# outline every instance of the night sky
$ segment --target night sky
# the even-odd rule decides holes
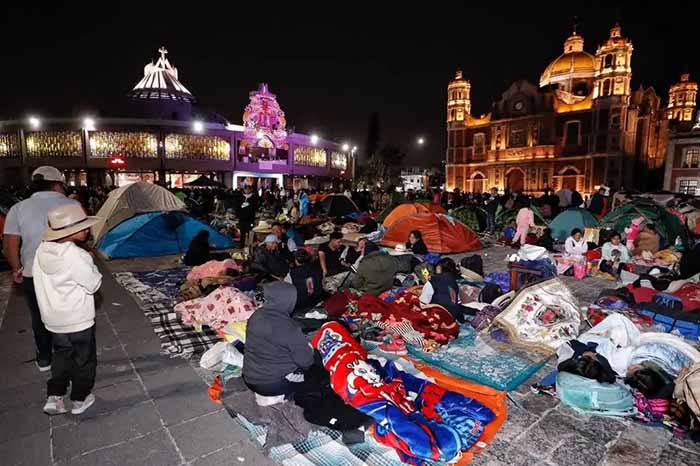
[[[444,154],[446,85],[458,66],[472,82],[472,114],[488,113],[491,104],[515,79],[526,79],[536,84],[546,65],[562,53],[563,42],[570,33],[576,16],[587,52],[594,53],[616,20],[621,22],[623,34],[633,40],[633,87],[652,85],[666,99],[669,85],[686,69],[696,81],[700,77],[698,7],[691,4],[630,2],[628,6],[587,6],[598,2],[536,2],[521,2],[525,7],[509,8],[505,2],[483,2],[490,9],[435,2],[397,3],[392,7],[377,6],[384,2],[327,2],[313,6],[298,1],[294,10],[279,9],[274,2],[225,2],[189,2],[143,1],[134,5],[113,2],[8,8],[0,18],[2,73],[0,92],[0,119],[23,117],[31,113],[46,116],[79,116],[88,113],[111,117],[127,92],[141,79],[144,65],[165,45],[184,85],[205,105],[239,125],[249,91],[266,81],[277,95],[289,123],[300,132],[315,132],[328,138],[364,146],[369,113],[380,113],[381,142],[400,145],[409,155],[409,163],[439,163]],[[418,136],[426,136],[427,145],[419,150],[414,142]]]

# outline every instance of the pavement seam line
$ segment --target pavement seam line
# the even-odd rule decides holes
[[[215,411],[196,416],[173,424],[170,424],[169,427],[178,427],[183,425],[189,423],[196,421],[205,417],[220,413],[226,411],[224,410],[226,409],[222,408]]]
[[[131,405],[119,407],[113,410],[95,415],[92,419],[97,419],[106,416],[121,412],[131,408],[140,406],[140,405],[153,402],[155,400],[149,399],[135,403]],[[69,422],[54,427],[54,429],[58,429],[70,426],[76,425],[79,421],[78,419],[74,422]]]
[[[138,372],[131,358],[126,351],[126,346],[121,339],[110,317],[106,315],[106,319],[128,359],[131,367],[134,372],[139,383],[150,400],[154,400],[146,386],[141,376]],[[154,401],[154,408],[160,419],[161,424],[166,433],[166,434],[173,445],[180,459],[180,464],[186,463],[186,460],[180,448],[164,420],[162,414]]]

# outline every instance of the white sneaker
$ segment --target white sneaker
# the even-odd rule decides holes
[[[255,394],[255,398],[257,406],[266,407],[286,402],[285,401],[285,395],[273,396],[264,396],[259,394]]]
[[[51,371],[52,367],[50,363],[46,363],[42,362],[40,363],[38,360],[34,362],[37,368],[41,373]]]
[[[71,413],[77,415],[84,413],[87,409],[95,403],[95,396],[91,393],[87,395],[84,401],[73,401]]]
[[[43,409],[44,413],[50,415],[54,415],[63,414],[68,412],[68,410],[65,406],[64,398],[61,396],[49,396]]]

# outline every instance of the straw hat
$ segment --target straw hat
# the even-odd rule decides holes
[[[271,232],[272,228],[271,224],[264,220],[260,220],[257,226],[252,229],[253,232],[260,233],[266,233]]]
[[[65,238],[81,231],[89,228],[98,221],[98,217],[88,217],[79,203],[71,203],[52,208],[48,213],[48,228],[44,233],[42,237],[42,241],[53,241]]]
[[[388,252],[391,255],[399,255],[412,254],[412,252],[407,250],[405,244],[399,243],[393,249],[389,249]]]

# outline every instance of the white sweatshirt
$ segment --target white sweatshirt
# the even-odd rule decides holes
[[[42,319],[47,329],[54,333],[73,333],[82,331],[94,325],[95,314],[94,295],[100,287],[103,278],[95,265],[90,254],[73,243],[42,242],[37,250],[33,265],[34,285]]]

